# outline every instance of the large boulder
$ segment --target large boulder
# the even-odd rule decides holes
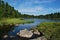
[[[23,30],[22,30],[18,33],[17,34],[18,36],[27,38],[31,38],[33,34],[32,31],[27,31],[29,30],[25,29]]]

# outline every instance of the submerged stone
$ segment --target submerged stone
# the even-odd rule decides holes
[[[9,35],[4,35],[3,38],[7,38],[8,36]]]
[[[14,36],[10,36],[10,38],[14,38]]]

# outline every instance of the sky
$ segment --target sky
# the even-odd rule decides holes
[[[23,14],[36,15],[43,15],[52,13],[56,12],[60,12],[60,0],[5,0],[3,1],[10,3],[8,4],[14,7],[14,8]]]

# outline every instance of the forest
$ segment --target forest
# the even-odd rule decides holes
[[[54,13],[43,15],[36,16],[39,18],[48,19],[60,19],[60,12],[56,12]]]
[[[14,7],[10,6],[7,2],[5,3],[4,1],[0,0],[0,18],[31,18],[35,16],[33,15],[21,14],[22,13],[17,11],[19,10],[15,10]]]

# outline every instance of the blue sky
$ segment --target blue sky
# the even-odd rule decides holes
[[[56,12],[60,12],[60,0],[5,0],[3,1],[7,2],[17,10],[23,14],[36,15],[43,15]]]

